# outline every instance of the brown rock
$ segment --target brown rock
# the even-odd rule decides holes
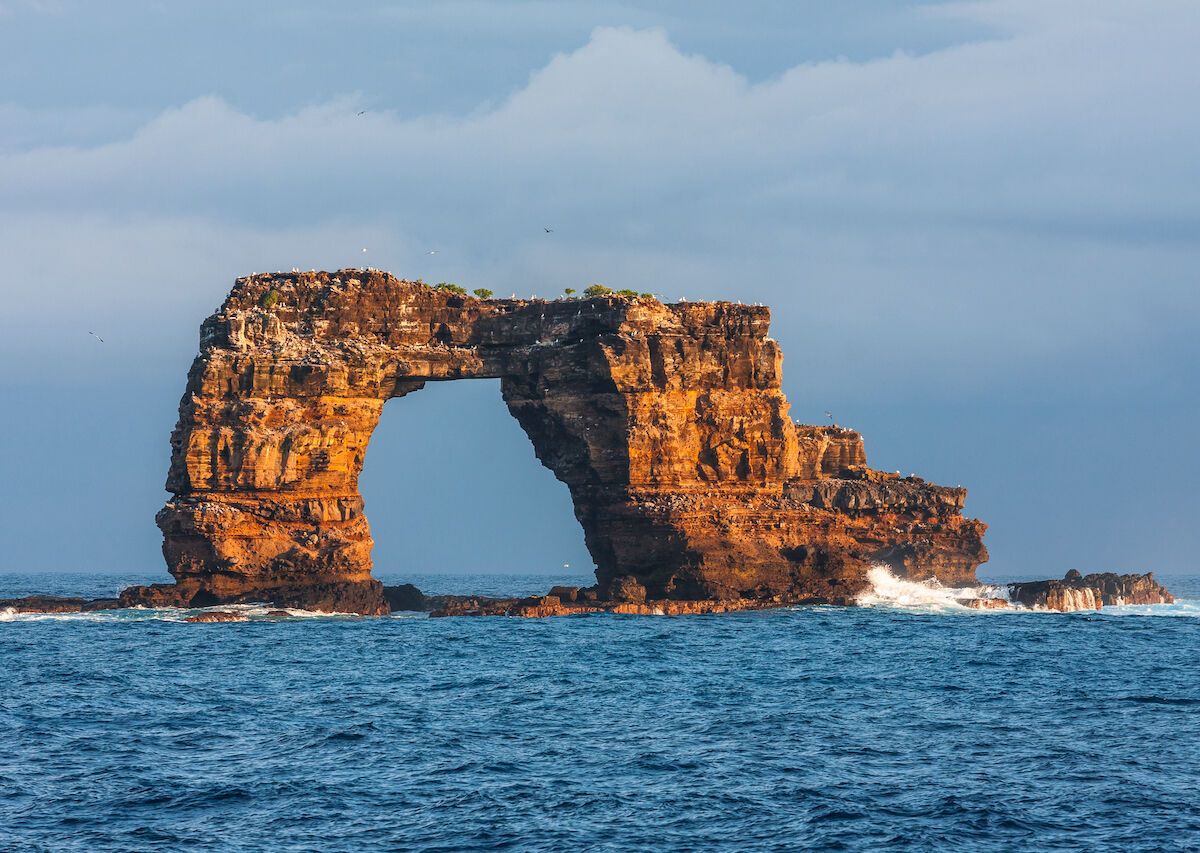
[[[1011,605],[1007,600],[995,598],[976,598],[963,601],[964,606],[975,609],[1008,609]]]
[[[575,602],[579,597],[580,590],[578,587],[562,586],[554,586],[549,590],[549,595],[558,597],[563,602]]]
[[[190,623],[240,622],[241,621],[247,621],[248,617],[243,614],[239,613],[224,611],[216,611],[197,614],[187,617],[184,621]]]
[[[639,603],[645,603],[647,596],[646,587],[635,578],[626,574],[612,579],[608,582],[607,593],[605,599],[618,602]]]
[[[224,305],[201,327],[201,347],[181,402],[167,486],[173,496],[157,516],[174,585],[129,588],[121,596],[122,604],[194,606],[253,601],[310,609],[380,614],[390,609],[382,586],[370,576],[372,542],[357,484],[367,445],[386,399],[419,391],[426,382],[478,377],[500,378],[507,407],[528,434],[539,458],[570,490],[603,593],[628,604],[655,601],[852,601],[872,564],[885,563],[898,573],[962,586],[985,558],[982,523],[961,516],[966,491],[869,470],[861,436],[850,429],[794,425],[781,389],[782,354],[768,334],[769,309],[721,302],[668,304],[613,296],[582,300],[477,300],[368,270],[344,270],[334,273],[271,274],[240,278]]]
[[[1131,604],[1168,604],[1174,602],[1174,597],[1162,586],[1155,581],[1152,573],[1140,574],[1093,573],[1085,576],[1072,568],[1061,581],[1051,580],[1008,584],[1011,600],[1027,607],[1065,612],[1099,609],[1104,606]]]
[[[0,609],[11,609],[17,612],[38,613],[54,613],[81,612],[88,603],[84,598],[46,595],[33,595],[19,598],[0,599]]]
[[[390,611],[423,611],[427,609],[426,598],[416,586],[411,584],[404,584],[396,586],[384,586],[384,596]]]

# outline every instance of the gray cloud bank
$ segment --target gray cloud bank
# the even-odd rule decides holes
[[[44,453],[60,453],[68,470],[82,470],[107,447],[121,446],[104,481],[134,494],[128,512],[83,510],[85,527],[126,532],[102,552],[107,567],[153,564],[153,533],[141,529],[158,501],[167,432],[200,319],[215,306],[236,275],[255,270],[344,266],[367,262],[403,274],[541,296],[595,281],[686,297],[769,302],[786,356],[785,383],[797,417],[815,419],[827,407],[866,432],[875,462],[972,486],[972,510],[990,522],[997,570],[1039,573],[1079,566],[1189,569],[1200,538],[1187,522],[1200,508],[1188,478],[1200,473],[1195,450],[1200,192],[1197,44],[1200,7],[1186,2],[997,2],[921,6],[907,22],[983,35],[930,50],[802,62],[759,77],[677,46],[671,29],[603,26],[533,70],[515,91],[494,93],[474,109],[391,110],[370,92],[336,94],[274,114],[237,106],[231,95],[202,94],[150,115],[143,104],[95,104],[48,110],[13,101],[0,107],[0,254],[7,260],[0,379],[21,413],[9,428]],[[494,537],[505,527],[523,530],[493,560],[501,569],[555,561],[536,522],[496,516],[495,495],[523,475],[536,498],[521,511],[554,521],[553,553],[582,554],[558,486],[544,472],[488,474],[489,460],[446,448],[444,475],[492,494],[470,510]],[[5,485],[16,555],[33,566],[79,564],[89,551],[37,540],[39,522],[67,485],[33,493]],[[508,417],[498,403],[469,392],[459,406],[431,402],[459,443]],[[84,384],[98,420],[53,441],[67,415],[45,399]],[[377,529],[400,523],[415,510],[381,474],[371,514]],[[402,445],[427,440],[415,415],[409,428],[398,424],[370,468],[404,464]],[[437,561],[440,552],[407,553],[380,534],[380,562]],[[506,424],[489,458],[531,454]],[[118,425],[135,409],[153,429],[125,445]],[[100,326],[112,345],[97,351],[85,331]],[[30,476],[32,462],[9,460],[17,476]],[[1128,505],[1153,494],[1156,506]]]

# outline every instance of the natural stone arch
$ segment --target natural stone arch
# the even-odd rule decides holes
[[[385,613],[381,585],[370,577],[372,540],[357,486],[366,448],[386,400],[416,391],[429,381],[500,378],[504,401],[530,438],[537,456],[568,487],[597,570],[598,596],[692,599],[846,600],[863,587],[866,567],[881,560],[903,573],[933,575],[951,583],[969,580],[985,555],[982,524],[960,516],[965,492],[869,470],[857,432],[792,424],[781,388],[781,352],[768,333],[769,309],[721,302],[666,305],[649,298],[602,297],[584,300],[482,300],[432,288],[372,270],[344,270],[334,273],[269,274],[240,278],[223,306],[201,326],[201,350],[189,374],[173,444],[167,488],[173,495],[157,518],[174,584],[130,588],[125,603],[194,604],[257,600],[316,609]]]

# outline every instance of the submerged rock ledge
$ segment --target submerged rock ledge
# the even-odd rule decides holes
[[[504,616],[534,618],[600,613],[667,616],[722,613],[777,608],[800,604],[833,603],[785,596],[715,600],[639,600],[637,592],[621,600],[602,600],[598,587],[555,586],[545,596],[495,597],[465,595],[426,595],[410,584],[382,588],[390,612],[427,612],[432,617],[463,616]],[[962,599],[959,603],[968,608],[984,610],[1003,609],[1068,612],[1101,609],[1106,606],[1171,604],[1175,600],[1171,593],[1153,579],[1152,573],[1136,574],[1095,573],[1084,576],[1072,569],[1064,579],[1007,584],[1008,598],[995,597]],[[118,599],[106,598],[90,600],[78,597],[34,595],[22,598],[0,599],[0,609],[26,613],[67,613],[117,609],[123,606]],[[189,616],[183,621],[194,623],[251,621],[247,614],[216,609]],[[293,614],[286,610],[273,610],[255,616],[290,618]]]
[[[416,392],[432,381],[498,377],[504,402],[530,438],[538,459],[567,486],[596,568],[596,587],[526,600],[444,598],[434,613],[707,612],[808,603],[851,604],[867,588],[870,567],[883,564],[899,577],[969,586],[986,555],[983,522],[962,516],[967,491],[869,468],[861,435],[850,429],[794,423],[781,388],[782,352],[768,333],[770,309],[723,302],[665,304],[653,298],[611,294],[585,299],[483,299],[370,270],[348,269],[335,272],[279,273],[241,277],[220,309],[204,322],[173,434],[167,488],[172,496],[156,517],[173,583],[129,587],[116,606],[199,607],[256,602],[284,608],[381,616],[402,605],[371,573],[372,539],[357,485],[367,446],[386,400]]]

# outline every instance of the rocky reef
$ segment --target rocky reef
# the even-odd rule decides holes
[[[505,404],[527,433],[541,462],[567,485],[597,569],[596,601],[640,605],[650,602],[721,602],[723,607],[808,601],[848,603],[864,588],[867,568],[883,563],[900,576],[969,584],[986,554],[983,523],[961,515],[967,492],[868,468],[861,435],[839,427],[795,424],[781,389],[782,353],[768,333],[769,308],[720,302],[670,304],[616,295],[567,300],[479,299],[370,270],[257,275],[239,279],[223,306],[201,326],[200,352],[190,371],[174,434],[167,488],[172,495],[157,517],[173,582],[124,590],[121,604],[198,606],[253,601],[316,610],[379,614],[391,609],[380,583],[371,577],[371,536],[357,484],[367,445],[386,400],[419,391],[426,382],[499,377]]]
[[[1009,599],[1014,603],[1026,607],[1064,612],[1099,609],[1105,606],[1160,604],[1174,603],[1174,598],[1168,590],[1154,580],[1152,573],[1119,575],[1111,572],[1083,575],[1077,570],[1069,570],[1063,580],[1050,580],[1008,584]]]

